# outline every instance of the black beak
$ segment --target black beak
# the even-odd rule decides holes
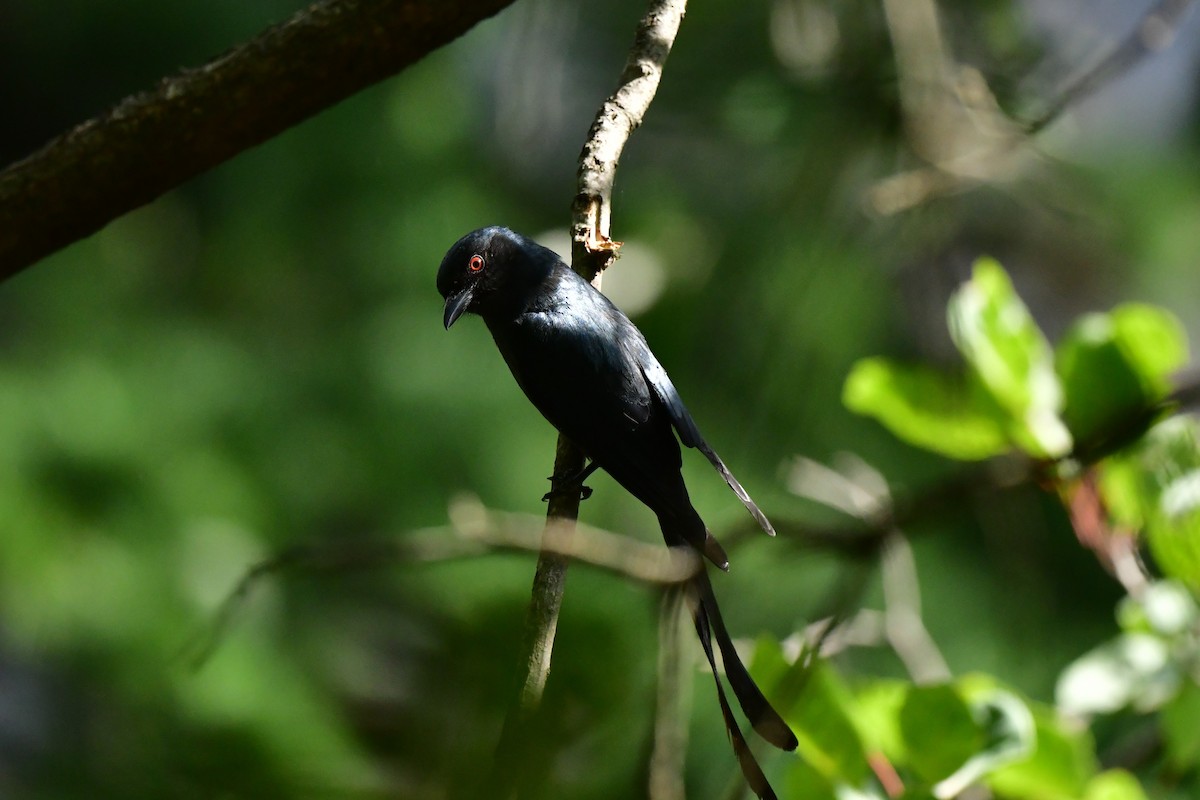
[[[444,325],[447,330],[465,313],[473,297],[473,287],[468,287],[456,294],[452,295],[446,299],[444,315]]]

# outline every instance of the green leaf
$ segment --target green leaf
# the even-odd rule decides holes
[[[797,751],[800,756],[830,781],[852,785],[857,785],[867,777],[869,770],[862,743],[850,718],[853,705],[853,697],[836,672],[822,661],[807,666],[799,662],[791,668],[803,675],[803,687],[790,705],[779,710],[792,726],[799,740]],[[786,695],[787,678],[784,683]]]
[[[1136,778],[1129,772],[1119,769],[1112,769],[1099,774],[1088,783],[1083,800],[1147,800],[1147,796]]]
[[[1054,457],[1065,455],[1072,447],[1071,435],[1059,415],[1063,402],[1062,389],[1054,369],[1053,355],[1049,345],[1024,304],[1015,292],[1007,275],[998,263],[989,259],[980,259],[975,264],[972,279],[963,285],[950,300],[948,317],[951,335],[969,365],[998,404],[1008,411],[1013,420],[1009,436],[1026,451],[1037,457]]]
[[[900,713],[900,726],[908,755],[908,762],[916,773],[927,782],[934,783],[952,774],[984,745],[984,733],[976,722],[965,700],[951,684],[910,688]]]
[[[1111,316],[1106,314],[1088,314],[1074,324],[1060,343],[1056,353],[1056,368],[1062,382],[1066,397],[1062,416],[1076,442],[1091,443],[1108,438],[1115,427],[1149,405],[1151,397],[1141,376],[1117,340],[1116,327]]]
[[[952,376],[931,368],[917,365],[901,365],[882,358],[870,358],[857,361],[847,378],[843,393],[843,402],[851,411],[876,418],[898,437],[912,444],[961,460],[981,460],[1006,452],[1011,446],[1006,435],[1007,416],[975,380]]]
[[[767,689],[773,689],[783,682],[793,669],[793,665],[789,663],[783,652],[781,643],[774,636],[764,635],[756,639],[753,653],[750,662],[750,670],[757,684],[761,687]]]
[[[900,726],[900,713],[906,699],[910,685],[907,681],[875,679],[857,689],[852,719],[867,752],[882,752],[892,763],[907,760],[904,738]]]
[[[1179,694],[1161,710],[1161,720],[1167,759],[1174,769],[1182,772],[1200,765],[1200,725],[1196,724],[1200,717],[1200,686],[1193,682],[1188,682],[1183,687]]]
[[[1157,424],[1145,437],[1137,455],[1144,472],[1141,500],[1145,515],[1146,534],[1152,554],[1165,573],[1187,585],[1193,592],[1200,593],[1200,428],[1193,417],[1178,416]]]
[[[1099,490],[1109,514],[1116,523],[1134,531],[1144,528],[1146,518],[1152,509],[1154,498],[1148,495],[1141,461],[1136,452],[1122,452],[1104,459],[1099,466]]]
[[[1030,701],[989,675],[977,673],[965,676],[958,681],[963,696],[972,704],[988,704],[1003,710],[996,717],[989,740],[989,750],[1004,742],[1008,742],[1008,763],[997,765],[982,777],[982,781],[993,789],[997,795],[1028,800],[1078,800],[1086,784],[1097,771],[1094,744],[1086,730],[1080,730],[1060,720],[1056,708]]]
[[[757,641],[752,664],[753,674],[761,687],[772,697],[774,704],[798,736],[798,755],[831,784],[858,785],[868,776],[869,770],[862,742],[851,720],[855,707],[854,697],[835,670],[823,661],[806,659],[803,655],[794,662],[789,664],[778,641],[770,637],[762,637]]]
[[[986,688],[974,688],[967,696],[972,715],[984,735],[984,744],[954,773],[938,783],[933,789],[940,798],[957,796],[970,785],[1000,768],[1025,758],[1034,751],[1036,740],[1034,719],[1026,703],[1016,693],[998,686]],[[963,681],[964,692],[971,685],[971,681]]]
[[[1119,306],[1111,312],[1116,341],[1143,381],[1148,393],[1155,399],[1161,398],[1170,390],[1170,375],[1186,364],[1188,359],[1188,350],[1185,330],[1177,318],[1165,309],[1148,305],[1131,303]]]
[[[1178,321],[1166,311],[1147,305],[1130,304],[1121,306],[1107,314],[1088,314],[1071,327],[1056,351],[1056,368],[1062,381],[1066,396],[1063,418],[1077,442],[1094,449],[1123,444],[1142,434],[1153,420],[1153,406],[1164,398],[1170,387],[1168,376],[1187,361],[1187,349],[1183,331]]]
[[[807,798],[814,800],[840,800],[838,793],[834,785],[824,774],[802,759],[793,759],[789,764],[782,784],[785,790],[782,795],[786,797]]]
[[[983,779],[998,795],[1025,798],[1032,800],[1077,800],[1082,794],[1087,783],[1096,772],[1096,760],[1093,743],[1087,731],[1070,730],[1058,720],[1053,710],[1031,705],[1035,727],[1035,746],[1029,756],[996,770]]]

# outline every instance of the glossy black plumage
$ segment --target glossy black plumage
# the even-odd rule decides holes
[[[481,315],[517,382],[540,412],[565,436],[657,515],[667,545],[693,547],[721,569],[728,568],[728,559],[691,504],[682,476],[679,442],[702,451],[764,529],[774,535],[770,523],[701,435],[666,373],[650,350],[642,333],[608,299],[566,266],[553,252],[506,228],[490,227],[466,235],[449,250],[440,267],[436,285],[446,301],[444,322],[447,329],[465,312]],[[733,693],[755,729],[772,744],[788,750],[796,748],[795,736],[761,694],[735,652],[720,615],[707,574],[701,570],[689,587],[695,625],[708,658],[716,670],[710,636],[716,639]],[[774,797],[737,727],[718,678],[719,700],[744,773],[759,797]]]

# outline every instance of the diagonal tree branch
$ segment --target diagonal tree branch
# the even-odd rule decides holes
[[[561,526],[546,528],[536,516],[490,511],[475,498],[455,500],[449,508],[450,525],[424,529],[401,536],[376,536],[301,543],[283,549],[247,569],[218,607],[210,623],[184,646],[181,656],[193,670],[203,666],[221,644],[254,591],[263,579],[293,571],[332,573],[379,569],[383,565],[441,563],[462,559],[473,559],[499,552],[549,552],[603,569],[625,578],[669,589],[679,586],[704,568],[695,554],[645,543],[624,535],[587,526],[566,530]]]
[[[509,0],[319,0],[287,20],[201,67],[162,80],[155,88],[127,98],[103,114],[57,137],[40,150],[0,172],[0,281],[188,180],[408,66],[513,2]]]
[[[979,186],[1013,181],[1036,156],[1034,137],[1069,109],[1129,71],[1145,57],[1169,47],[1196,0],[1159,0],[1144,14],[1133,31],[1097,61],[1061,87],[1038,114],[1026,120],[1011,117],[1001,109],[983,75],[955,60],[942,35],[935,0],[883,0],[896,58],[901,100],[911,149],[927,164],[880,180],[866,193],[870,208],[885,216],[908,210],[936,198]]]
[[[1145,56],[1164,50],[1171,45],[1186,13],[1190,10],[1195,0],[1159,0],[1140,20],[1132,32],[1092,66],[1065,85],[1042,113],[1025,124],[1026,134],[1033,135],[1045,128],[1068,109],[1114,80],[1125,74]]]
[[[599,288],[598,274],[614,261],[619,244],[610,239],[611,196],[619,160],[628,139],[639,126],[657,90],[663,68],[686,10],[686,0],[650,0],[647,12],[639,25],[626,63],[619,79],[618,87],[597,112],[580,155],[577,175],[578,191],[572,206],[572,268]]]
[[[614,258],[619,244],[610,239],[611,195],[619,158],[630,135],[639,127],[655,95],[663,69],[686,9],[686,0],[649,0],[647,11],[640,22],[617,88],[597,112],[579,158],[577,194],[572,205],[572,268],[599,289],[602,271]],[[520,690],[507,715],[497,748],[493,772],[494,782],[508,794],[523,763],[521,740],[527,722],[539,705],[549,673],[557,622],[564,591],[568,559],[559,552],[545,548],[538,559],[525,631],[523,676]],[[560,435],[557,445],[546,532],[570,530],[578,516],[580,496],[572,480],[584,468],[584,454],[570,441]]]

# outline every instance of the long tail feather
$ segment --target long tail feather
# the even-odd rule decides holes
[[[719,676],[711,640],[711,631],[705,605],[699,598],[693,598],[692,609],[695,626],[703,649],[712,670],[720,706],[729,737],[737,760],[748,785],[760,800],[777,800],[777,796],[765,776],[737,723],[729,704]]]
[[[698,515],[692,510],[690,515],[684,518],[659,516],[659,524],[668,545],[676,545],[685,543],[710,561],[720,570],[729,571],[729,559],[722,546],[706,527]]]
[[[774,746],[787,751],[793,750],[799,745],[795,734],[765,698],[738,655],[731,638],[724,624],[709,578],[705,572],[700,572],[691,581],[698,596],[700,607],[704,612],[721,652],[727,678],[740,706],[756,732]]]
[[[706,528],[703,550],[703,554],[707,558],[716,566],[723,571],[728,571],[729,567],[729,560],[727,555],[723,548],[716,538]]]
[[[775,536],[776,532],[773,526],[761,510],[711,447],[704,440],[699,440],[696,446],[708,459],[740,500],[763,530],[770,536]]]
[[[682,443],[688,447],[694,447],[703,452],[765,532],[774,537],[775,530],[767,518],[700,433],[695,423],[665,371],[646,345],[644,339],[640,339],[640,360],[643,376],[670,417]]]

